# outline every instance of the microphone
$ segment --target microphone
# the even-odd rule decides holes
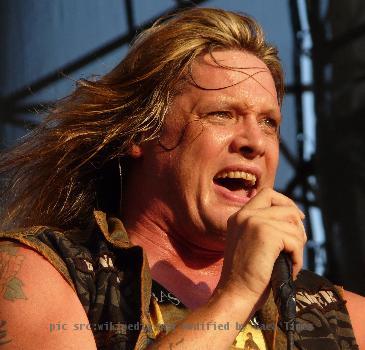
[[[292,262],[290,257],[287,253],[281,252],[274,264],[271,279],[271,284],[275,302],[278,308],[280,318],[287,335],[287,349],[290,350],[294,348],[294,340],[295,322],[296,312],[295,289],[292,277]]]

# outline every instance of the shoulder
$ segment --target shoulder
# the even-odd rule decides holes
[[[365,330],[364,326],[365,322],[365,297],[345,290],[343,297],[347,301],[346,305],[350,316],[351,321],[354,331],[356,339],[360,348],[361,349],[365,349]]]
[[[0,317],[0,345],[4,344],[4,349],[19,348],[27,350],[43,348],[62,349],[66,348],[71,349],[96,349],[93,336],[91,330],[79,331],[73,330],[75,324],[87,324],[88,320],[83,308],[75,292],[62,276],[48,261],[35,251],[21,244],[8,240],[0,240],[0,308],[1,312]]]

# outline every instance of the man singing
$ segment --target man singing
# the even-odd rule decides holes
[[[55,107],[44,122],[19,145],[2,156],[0,170],[7,179],[7,200],[3,214],[0,273],[2,290],[0,343],[6,349],[229,349],[257,348],[262,349],[286,349],[285,324],[281,323],[270,290],[270,280],[274,264],[280,253],[285,252],[291,257],[297,296],[297,322],[294,340],[297,349],[356,349],[365,343],[362,327],[365,298],[343,290],[311,272],[301,270],[306,236],[303,224],[304,215],[292,200],[273,189],[279,157],[279,133],[283,92],[283,75],[276,49],[266,42],[260,26],[250,17],[217,9],[193,8],[160,20],[136,39],[128,54],[114,70],[96,81],[80,81],[75,91]]]

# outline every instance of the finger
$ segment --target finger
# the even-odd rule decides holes
[[[287,222],[279,222],[275,220],[268,220],[255,218],[256,222],[260,221],[260,225],[255,227],[259,230],[252,229],[244,235],[246,241],[250,242],[250,249],[259,249],[261,250],[266,249],[268,254],[266,259],[270,259],[270,254],[274,262],[282,251],[286,252],[290,255],[293,265],[293,277],[295,278],[301,269],[303,264],[303,253],[306,240],[298,228],[298,226]],[[269,251],[266,247],[270,246]]]
[[[296,240],[291,236],[284,240],[284,251],[289,254],[292,262],[293,274],[293,279],[295,279],[302,268],[303,266],[303,259],[304,251],[303,246],[298,245]]]
[[[299,225],[302,221],[301,211],[297,207],[289,206],[274,206],[266,208],[258,209],[249,209],[245,208],[245,210],[240,211],[237,215],[242,222],[246,218],[252,216],[256,216],[269,219],[291,222]]]
[[[270,225],[274,231],[275,232],[282,233],[283,236],[283,240],[288,237],[293,237],[298,240],[298,241],[303,247],[307,240],[307,236],[304,229],[303,227],[302,229],[302,225],[298,225],[290,222],[285,221],[269,220],[266,219],[265,222],[266,225]]]
[[[293,270],[293,278],[295,279],[303,266],[303,261],[304,247],[306,240],[305,236],[305,240],[301,234],[300,234],[296,225],[290,223],[284,222],[280,224],[277,221],[265,222],[266,230],[266,234],[268,234],[268,230],[270,230],[271,239],[270,240],[270,244],[278,247],[275,259],[279,256],[280,252],[285,252],[289,254],[292,262]]]
[[[243,228],[243,231],[247,231],[251,229],[252,225],[258,226],[262,221],[267,223],[273,221],[272,224],[276,222],[275,226],[279,229],[284,229],[284,223],[289,223],[293,224],[296,230],[301,233],[303,240],[306,241],[307,237],[304,225],[301,219],[300,213],[298,212],[297,208],[291,207],[274,207],[261,209],[249,210],[245,209],[236,214],[231,217],[228,222],[228,226],[230,227],[234,226]]]
[[[254,245],[263,245],[270,246],[270,250],[272,250],[276,256],[285,248],[284,241],[286,238],[291,237],[303,248],[307,240],[307,237],[302,227],[302,226],[285,221],[280,221],[256,216],[252,216],[246,219],[242,225],[237,225],[237,223],[230,222],[231,225],[236,228],[232,230],[237,237],[241,237],[245,242],[246,247]]]
[[[262,188],[255,196],[255,197],[250,200],[243,208],[250,209],[259,209],[266,208],[274,206],[292,206],[298,209],[300,213],[302,218],[304,219],[305,215],[297,206],[294,201],[289,198],[283,194],[275,191],[270,188]]]

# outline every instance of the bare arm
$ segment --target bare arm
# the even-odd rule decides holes
[[[76,294],[55,268],[49,262],[36,252],[22,245],[8,241],[0,241],[0,286],[1,290],[0,301],[0,341],[1,349],[21,349],[25,350],[46,349],[62,350],[67,349],[78,349],[95,350],[96,346],[91,330],[75,330],[74,324],[88,324],[88,320],[83,308]]]
[[[348,301],[346,305],[349,312],[354,332],[356,339],[360,349],[365,349],[365,297],[359,295],[348,291],[344,291],[344,298]]]

